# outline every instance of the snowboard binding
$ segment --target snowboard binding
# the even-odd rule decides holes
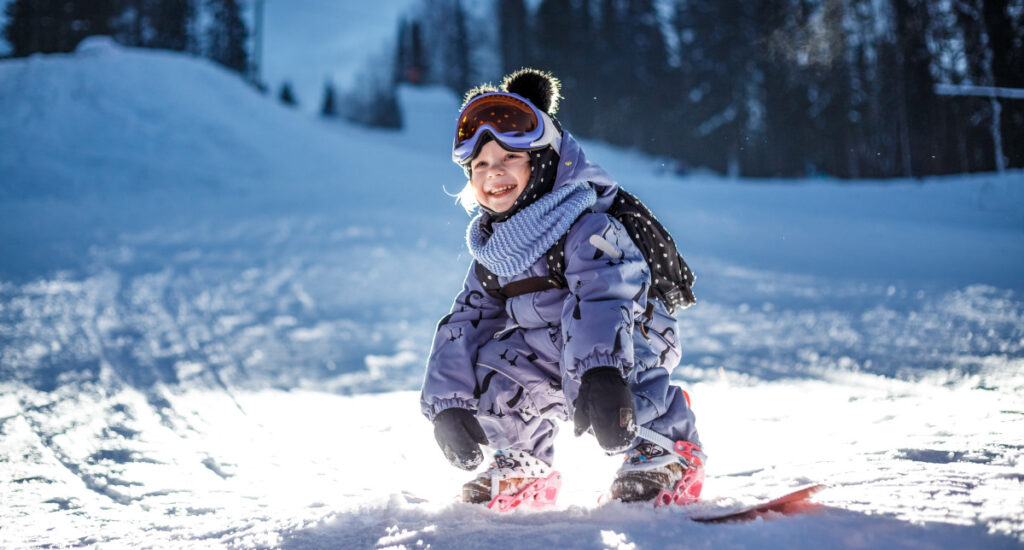
[[[489,503],[488,508],[500,512],[509,512],[525,505],[529,508],[537,510],[553,507],[556,503],[561,484],[561,474],[557,471],[544,478],[540,478],[528,485],[515,495],[498,495]]]
[[[660,491],[654,501],[654,507],[660,507],[673,504],[680,505],[685,505],[697,502],[703,487],[705,476],[702,459],[698,455],[701,451],[695,444],[685,441],[677,441],[673,447],[673,451],[681,457],[683,463],[687,468],[682,477],[676,484],[672,491],[664,490]]]

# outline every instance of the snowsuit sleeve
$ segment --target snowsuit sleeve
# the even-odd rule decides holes
[[[646,308],[650,274],[644,257],[618,221],[604,213],[590,213],[582,216],[570,231],[565,248],[566,264],[565,275],[570,293],[565,302],[561,313],[563,348],[562,365],[578,380],[589,370],[599,367],[615,367],[626,377],[634,366],[633,331],[634,321]]]
[[[439,320],[428,360],[421,395],[421,406],[424,415],[431,421],[442,411],[449,408],[457,407],[473,410],[477,408],[478,398],[474,392],[476,384],[474,369],[478,349],[498,332],[505,328],[507,317],[504,300],[494,298],[485,291],[475,275],[474,263],[470,267],[461,292],[457,296],[449,314]]]

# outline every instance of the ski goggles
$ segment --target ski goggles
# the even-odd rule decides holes
[[[551,146],[558,150],[560,146],[560,132],[550,117],[523,97],[516,94],[504,92],[489,92],[475,98],[460,112],[452,153],[452,160],[461,166],[477,155],[482,144],[480,139],[488,132],[510,150],[525,151]]]

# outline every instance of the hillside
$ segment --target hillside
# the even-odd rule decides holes
[[[287,109],[206,61],[176,54],[128,49],[94,38],[72,54],[0,61],[0,412],[0,547],[62,546],[408,547],[472,548],[545,543],[558,547],[841,547],[1012,548],[1024,542],[1024,506],[1021,495],[1024,423],[1019,397],[1024,385],[1024,173],[908,181],[729,180],[710,175],[672,176],[655,159],[584,141],[589,155],[652,206],[676,237],[697,277],[698,304],[680,316],[685,358],[673,376],[691,393],[710,461],[706,506],[752,501],[809,482],[828,482],[817,514],[739,525],[707,526],[685,521],[688,510],[595,505],[617,464],[587,438],[560,437],[557,467],[566,473],[566,488],[557,511],[501,517],[448,500],[466,475],[447,466],[418,410],[416,392],[435,323],[447,310],[469,263],[463,238],[467,217],[448,195],[464,183],[447,150],[457,98],[439,89],[402,89],[400,97],[408,126],[400,132],[360,129]],[[408,504],[402,490],[427,497],[427,504]]]

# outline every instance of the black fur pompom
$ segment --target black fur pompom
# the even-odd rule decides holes
[[[539,109],[553,115],[557,110],[560,97],[560,81],[550,73],[530,68],[524,68],[506,76],[499,87],[504,91],[517,94],[528,99]]]

